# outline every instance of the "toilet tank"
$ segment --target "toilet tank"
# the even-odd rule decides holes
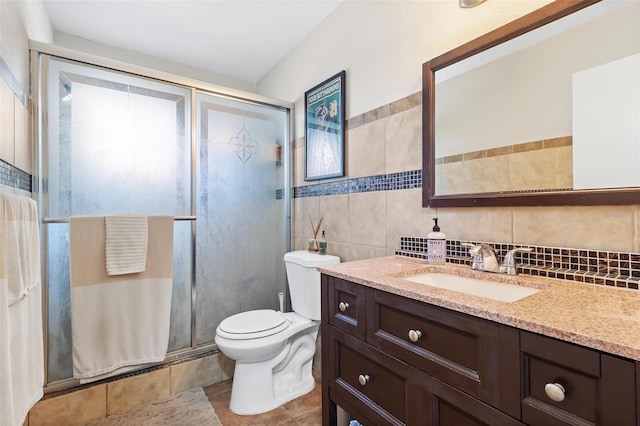
[[[340,257],[329,255],[320,255],[305,250],[286,253],[284,257],[291,301],[293,311],[311,320],[321,320],[321,289],[320,274],[315,268],[334,265],[340,263]]]

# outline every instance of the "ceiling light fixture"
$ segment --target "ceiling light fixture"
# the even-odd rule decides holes
[[[487,0],[459,0],[459,6],[462,8],[471,8],[476,6],[486,1]]]

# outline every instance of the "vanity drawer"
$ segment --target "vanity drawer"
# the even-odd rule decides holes
[[[427,391],[430,379],[424,374],[402,362],[381,352],[367,344],[329,326],[329,351],[335,358],[332,372],[332,391],[349,404],[377,424],[418,424],[416,420],[422,417],[424,408],[427,404]]]
[[[484,426],[488,425],[495,426],[524,426],[524,424],[500,411],[436,379],[432,379],[431,386],[429,392],[430,404],[425,407],[426,414],[429,421],[427,424],[431,426]]]
[[[328,314],[328,323],[348,333],[364,340],[365,336],[365,312],[366,308],[365,295],[365,287],[348,281],[333,277],[327,277],[328,294],[327,301],[327,306],[322,308],[327,310]]]
[[[464,391],[496,407],[500,405],[500,383],[499,354],[498,325],[481,319],[373,289],[368,289],[367,298],[367,341],[384,351],[435,377]],[[511,391],[517,394],[520,383],[516,381],[515,386]],[[515,368],[511,375],[518,377],[519,371]],[[518,356],[516,340],[514,355]]]
[[[521,345],[523,364],[522,420],[529,425],[610,425],[615,426],[636,425],[635,388],[635,363],[601,353],[597,351],[521,330]],[[556,402],[553,397],[563,400]]]

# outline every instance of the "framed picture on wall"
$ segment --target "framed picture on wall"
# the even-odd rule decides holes
[[[345,71],[342,71],[305,92],[305,137],[306,145],[305,180],[307,181],[341,177],[345,175]]]

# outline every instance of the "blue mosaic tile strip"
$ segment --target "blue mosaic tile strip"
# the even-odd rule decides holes
[[[516,254],[518,273],[528,275],[562,279],[574,281],[636,290],[640,290],[640,253],[619,252],[518,244],[517,248],[523,246],[532,248],[532,252]],[[471,266],[471,260],[467,247],[462,246],[463,241],[475,244],[485,243],[493,247],[498,259],[502,259],[507,252],[517,246],[513,244],[490,242],[447,240],[447,263]],[[396,255],[422,259],[427,259],[427,239],[423,237],[401,237],[400,249],[396,251]]]
[[[29,174],[9,164],[0,159],[0,184],[32,193],[32,176]]]
[[[398,190],[422,188],[422,170],[414,170],[412,171],[402,172],[383,175],[371,176],[303,186],[294,187],[294,198],[335,195],[355,193]]]

